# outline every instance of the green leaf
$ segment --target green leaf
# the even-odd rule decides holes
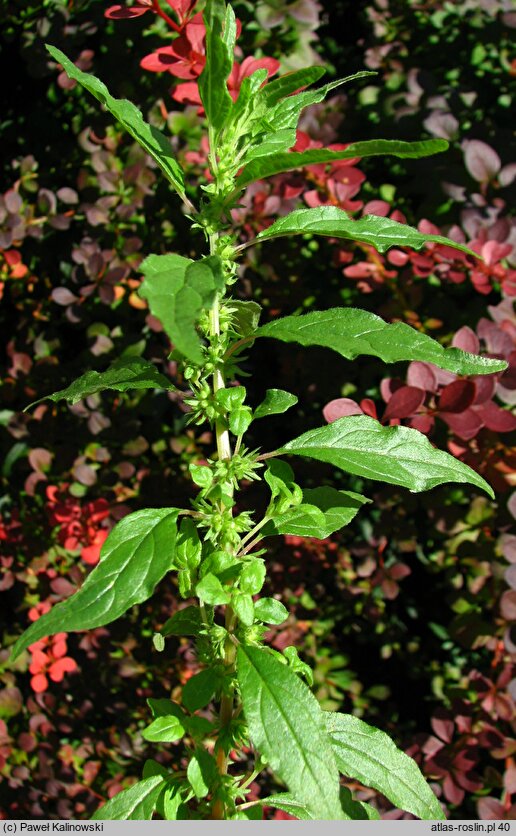
[[[210,487],[214,478],[213,469],[206,465],[197,465],[193,463],[189,463],[189,470],[193,483],[204,490]]]
[[[188,765],[187,772],[187,778],[197,798],[202,798],[206,797],[218,778],[218,773],[215,759],[202,747],[197,747]]]
[[[26,407],[25,411],[45,400],[51,400],[55,402],[62,400],[75,404],[82,399],[101,391],[108,389],[124,392],[129,389],[161,389],[170,390],[174,388],[170,380],[160,373],[153,364],[139,357],[116,360],[105,372],[89,371],[77,379],[66,388],[39,399]]]
[[[325,149],[314,149],[302,152],[292,152],[286,151],[277,153],[265,158],[260,157],[250,162],[236,180],[236,190],[243,189],[252,182],[280,173],[314,164],[329,163],[344,159],[350,159],[381,155],[391,155],[403,158],[417,158],[432,155],[446,150],[449,144],[444,140],[434,139],[416,142],[406,142],[395,140],[368,140],[350,144],[344,150],[336,151]]]
[[[92,629],[112,622],[133,606],[147,600],[153,592],[156,585],[173,566],[179,509],[173,508],[141,510],[124,517],[111,532],[102,547],[100,561],[77,592],[54,607],[31,625],[13,646],[12,655],[13,660],[27,647],[41,638],[63,631],[69,632]]]
[[[154,775],[140,781],[129,788],[122,791],[108,801],[92,815],[91,820],[151,820],[160,794],[166,782],[162,775]]]
[[[165,717],[171,715],[179,719],[184,726],[188,720],[182,708],[178,704],[167,698],[148,698],[147,702],[154,718],[159,717]]]
[[[283,390],[275,389],[268,389],[264,399],[254,412],[253,418],[256,419],[275,414],[282,414],[298,402],[298,398],[290,393]]]
[[[253,558],[244,564],[239,580],[239,587],[242,592],[252,595],[260,592],[266,577],[266,570],[264,560],[260,558]]]
[[[127,100],[113,98],[104,84],[92,75],[82,71],[71,62],[63,52],[47,43],[46,48],[52,56],[63,68],[68,76],[78,82],[105,106],[127,131],[144,149],[155,161],[179,194],[184,197],[185,188],[183,171],[174,158],[170,141],[161,131],[145,122],[141,112],[133,103]]]
[[[223,127],[233,106],[233,102],[228,90],[226,82],[232,69],[236,30],[234,14],[231,6],[226,7],[222,0],[208,0],[204,13],[204,21],[206,28],[206,64],[198,82],[200,96],[210,125],[218,131]]]
[[[232,320],[234,329],[240,337],[246,337],[252,335],[257,328],[261,314],[262,308],[258,303],[251,301],[246,301],[230,299],[227,304],[232,314]]]
[[[290,316],[271,321],[256,331],[256,337],[269,337],[288,342],[296,342],[306,346],[315,345],[329,348],[350,360],[361,354],[376,356],[387,362],[395,362],[404,360],[428,362],[459,375],[492,373],[506,368],[505,362],[468,353],[457,348],[444,348],[437,341],[401,322],[389,324],[373,313],[356,308],[335,308],[325,311],[316,311],[300,316]]]
[[[351,820],[380,820],[380,815],[376,809],[370,805],[360,801],[356,800],[352,797],[351,791],[346,786],[341,786],[340,791],[340,797],[342,808]]]
[[[201,671],[189,679],[183,687],[182,696],[183,703],[190,712],[194,712],[208,705],[220,686],[221,682],[220,669],[211,667]]]
[[[218,578],[211,573],[207,573],[196,586],[196,595],[205,603],[212,606],[225,604],[229,603],[230,598],[230,594],[228,590],[224,588]]]
[[[304,456],[329,463],[349,473],[406,487],[413,492],[428,490],[438,485],[448,482],[468,483],[477,486],[494,498],[494,494],[488,483],[473,470],[446,452],[434,448],[427,438],[416,430],[402,426],[383,427],[377,420],[364,415],[341,418],[326,426],[312,430],[287,443],[278,452]]]
[[[185,733],[185,728],[180,719],[175,716],[170,715],[157,718],[141,732],[143,738],[150,742],[174,742],[182,738]]]
[[[186,568],[192,570],[196,569],[200,565],[202,554],[202,544],[194,521],[189,517],[185,516],[182,520],[179,529],[176,544],[176,565],[183,569]]]
[[[259,804],[262,806],[268,806],[279,809],[300,820],[314,820],[306,806],[297,801],[291,793],[281,793],[273,795],[260,800]]]
[[[251,627],[254,621],[254,604],[251,594],[235,591],[232,596],[231,605],[239,620],[246,626]]]
[[[160,320],[166,332],[179,351],[195,363],[201,363],[203,359],[201,348],[202,343],[195,327],[202,311],[210,308],[220,284],[218,273],[219,261],[211,256],[196,263],[175,253],[165,255],[150,255],[140,264],[140,269],[144,274],[144,280],[138,292],[140,296],[148,301],[151,313]]]
[[[198,607],[192,605],[179,610],[169,619],[165,623],[161,629],[161,634],[166,637],[172,635],[179,636],[198,635],[202,628],[202,620],[200,610]]]
[[[265,623],[278,625],[283,623],[288,617],[289,613],[285,606],[279,601],[274,598],[264,597],[255,602],[254,609],[254,614],[256,619]]]
[[[322,206],[314,208],[297,210],[279,219],[256,237],[256,241],[266,240],[279,236],[310,233],[362,242],[370,244],[380,252],[386,252],[391,246],[400,246],[420,249],[428,242],[440,243],[479,258],[472,250],[443,236],[422,233],[406,224],[400,223],[389,218],[371,215],[355,220],[351,219],[346,212],[335,206]]]
[[[277,78],[272,80],[263,87],[260,94],[262,98],[267,106],[272,106],[282,99],[319,80],[326,72],[325,68],[321,66],[312,66],[287,73]]]
[[[353,492],[339,491],[329,486],[303,490],[304,502],[287,510],[283,514],[277,515],[263,528],[262,532],[265,537],[276,534],[291,535],[324,539],[336,531],[348,525],[365,503],[370,502],[367,498]]]
[[[253,416],[251,408],[247,406],[245,406],[232,411],[229,417],[229,428],[234,435],[238,437],[244,435],[252,422]]]
[[[343,818],[339,797],[339,778],[328,737],[324,729],[324,719],[319,704],[307,686],[303,684],[294,672],[263,648],[239,645],[237,656],[237,676],[250,736],[255,747],[267,760],[271,768],[287,785],[294,798],[308,810],[314,819],[339,820]]]
[[[328,734],[330,738],[339,770],[345,775],[379,791],[384,795],[397,807],[425,820],[445,820],[440,804],[427,783],[415,761],[398,748],[387,734],[352,715],[324,712]]]

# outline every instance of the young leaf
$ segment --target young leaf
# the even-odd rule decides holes
[[[189,679],[183,687],[182,696],[182,700],[184,705],[190,712],[194,712],[207,706],[220,686],[221,682],[220,672],[218,668],[211,667],[201,671]]]
[[[275,389],[268,389],[264,399],[260,405],[254,410],[253,418],[256,419],[275,414],[281,414],[285,412],[292,406],[298,402],[298,398],[290,393],[283,390]]]
[[[271,107],[282,99],[317,81],[325,74],[326,70],[321,66],[313,66],[293,71],[272,80],[262,88],[260,96],[266,105]]]
[[[370,156],[391,155],[403,158],[416,158],[428,156],[445,151],[449,144],[444,140],[436,139],[414,142],[407,142],[396,140],[367,140],[350,144],[344,150],[336,151],[325,149],[314,149],[302,152],[291,152],[285,151],[273,154],[265,158],[260,157],[250,162],[236,180],[236,189],[241,190],[252,182],[280,173],[314,164],[329,163],[344,159],[364,158]]]
[[[210,125],[218,131],[223,127],[233,106],[233,102],[228,90],[226,82],[233,66],[233,61],[236,32],[234,13],[230,5],[226,7],[222,0],[208,0],[204,13],[204,21],[206,28],[206,64],[198,83],[200,96]]]
[[[237,591],[232,594],[231,605],[238,618],[244,625],[249,627],[253,625],[254,619],[254,604],[251,594]]]
[[[264,583],[266,575],[266,570],[264,560],[260,558],[253,558],[245,563],[240,575],[239,583],[239,587],[241,591],[250,595],[259,593]]]
[[[101,391],[108,389],[124,392],[129,389],[141,389],[156,388],[169,390],[174,388],[170,381],[156,369],[155,365],[139,357],[130,357],[115,361],[105,372],[89,371],[77,379],[66,388],[38,400],[26,407],[24,411],[45,400],[59,401],[64,400],[74,404],[82,399]]]
[[[201,349],[202,343],[195,327],[202,311],[210,307],[217,291],[220,287],[218,259],[212,257],[196,262],[175,254],[150,255],[139,266],[144,275],[144,280],[138,292],[140,296],[148,301],[151,313],[160,320],[166,332],[179,351],[195,363],[201,363],[203,358]]]
[[[237,657],[237,677],[251,740],[259,752],[266,757],[271,768],[287,785],[295,800],[305,807],[314,819],[339,820],[344,818],[339,799],[339,779],[328,737],[323,729],[324,720],[317,700],[294,672],[277,660],[265,648],[239,645]]]
[[[330,738],[339,770],[346,776],[357,780],[365,786],[374,788],[383,794],[397,807],[425,820],[445,819],[440,804],[427,783],[415,761],[398,748],[387,734],[352,715],[324,712],[328,734]]]
[[[488,483],[472,469],[448,453],[434,448],[427,438],[416,430],[402,426],[383,427],[377,420],[364,415],[341,418],[329,425],[309,431],[284,445],[278,452],[299,455],[329,463],[349,473],[406,487],[415,492],[427,490],[447,482],[469,483],[480,488],[494,499],[494,493]]]
[[[274,517],[262,530],[265,537],[274,534],[286,534],[324,539],[336,531],[348,525],[358,512],[364,503],[371,502],[366,498],[353,492],[345,491],[340,491],[330,487],[322,487],[313,489],[305,489],[303,493],[304,503],[289,509],[282,514]]]
[[[102,547],[100,561],[77,592],[43,615],[26,630],[13,646],[12,655],[13,660],[27,647],[41,638],[63,631],[69,632],[92,629],[112,622],[133,606],[148,599],[157,584],[173,566],[179,509],[173,508],[141,510],[124,517],[111,532]]]
[[[288,617],[289,613],[285,606],[279,601],[273,598],[264,597],[257,600],[254,606],[254,615],[257,620],[265,623],[278,625],[283,623]]]
[[[257,235],[256,241],[267,240],[279,236],[310,233],[362,242],[370,244],[383,253],[393,246],[409,247],[419,250],[428,242],[440,243],[479,258],[474,252],[465,246],[443,236],[422,233],[410,226],[385,217],[370,215],[357,220],[352,220],[347,213],[335,206],[323,206],[297,210],[281,218]]]
[[[286,342],[297,342],[304,346],[315,345],[330,348],[349,360],[361,354],[376,356],[389,363],[405,360],[428,362],[459,375],[476,374],[487,374],[503,370],[507,367],[504,361],[474,355],[454,347],[444,348],[437,341],[401,322],[390,324],[371,312],[353,308],[335,308],[325,311],[316,311],[300,316],[290,316],[274,320],[258,328],[255,337],[270,337]]]
[[[104,84],[92,75],[82,71],[71,62],[63,52],[47,43],[46,48],[52,56],[63,68],[68,76],[79,83],[104,105],[129,133],[157,163],[181,197],[184,198],[185,188],[183,171],[174,158],[170,141],[161,131],[145,122],[141,112],[133,103],[127,100],[113,98]]]
[[[283,811],[300,820],[314,820],[306,806],[297,801],[291,793],[280,793],[259,800],[260,806],[269,806]]]
[[[174,742],[182,738],[185,733],[185,727],[179,718],[172,715],[158,717],[148,726],[141,732],[143,738],[150,742]]]
[[[232,299],[228,301],[228,306],[232,314],[232,324],[235,331],[241,337],[251,336],[257,328],[261,313],[262,307],[257,303],[253,301],[245,301]]]
[[[198,607],[192,605],[179,610],[169,619],[165,623],[161,629],[161,634],[165,637],[172,635],[181,636],[194,635],[198,635],[202,628],[202,620],[200,610]]]
[[[123,790],[108,801],[92,815],[91,820],[121,820],[125,821],[132,820],[151,820],[160,794],[166,782],[162,775],[153,775],[142,780],[127,789]]]
[[[225,604],[229,603],[230,598],[230,594],[228,590],[224,588],[218,578],[213,573],[207,573],[196,586],[196,595],[205,603],[212,606]]]

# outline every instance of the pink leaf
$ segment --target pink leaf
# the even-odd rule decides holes
[[[463,145],[465,148],[465,164],[468,171],[473,178],[481,183],[488,182],[493,179],[500,170],[501,166],[501,161],[496,151],[487,144],[479,140],[468,140]]]
[[[437,379],[431,365],[424,362],[414,361],[409,364],[407,375],[407,383],[411,386],[420,388],[430,392],[435,392],[437,389]]]
[[[356,401],[349,398],[339,398],[331,401],[324,407],[323,414],[328,423],[330,423],[342,417],[353,415],[359,415],[364,413]]]

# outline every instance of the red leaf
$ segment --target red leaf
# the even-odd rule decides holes
[[[403,386],[394,392],[388,403],[383,416],[383,421],[389,420],[395,418],[400,419],[409,417],[416,412],[423,403],[425,398],[426,392],[418,387],[410,386]]]
[[[444,387],[439,400],[439,409],[446,412],[459,413],[464,412],[473,402],[476,393],[475,384],[468,380],[456,380]]]
[[[453,737],[454,729],[454,721],[441,709],[437,709],[434,715],[431,719],[431,723],[433,730],[438,737],[446,743],[450,743]]]
[[[139,17],[149,11],[151,7],[129,7],[127,8],[120,5],[115,5],[108,8],[105,12],[105,17],[112,19],[126,19]]]
[[[478,410],[486,427],[491,430],[497,432],[511,432],[516,429],[516,417],[510,412],[497,406],[494,402],[490,401],[480,406]]]
[[[458,414],[448,413],[444,413],[440,416],[454,433],[462,439],[467,440],[474,438],[483,427],[483,421],[474,409],[468,409],[463,412]],[[449,445],[450,452],[456,455],[461,455],[466,451],[462,448],[455,448]]]

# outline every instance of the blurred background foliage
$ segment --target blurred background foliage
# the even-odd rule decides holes
[[[497,491],[496,502],[454,485],[421,496],[352,479],[323,465],[298,465],[299,482],[306,486],[330,483],[362,490],[375,499],[349,528],[325,541],[287,537],[270,540],[269,591],[290,607],[290,620],[270,634],[276,648],[294,644],[315,670],[315,690],[324,707],[355,713],[387,730],[420,763],[451,818],[516,818],[515,660],[516,642],[515,428],[516,382],[516,231],[511,217],[516,177],[514,124],[516,14],[509,0],[371,0],[364,4],[307,0],[236,0],[235,10],[243,25],[238,57],[277,58],[283,71],[321,61],[333,78],[366,68],[378,73],[304,113],[298,147],[380,138],[444,137],[450,141],[448,153],[425,160],[374,159],[327,167],[315,166],[250,186],[234,219],[239,236],[247,238],[296,206],[334,203],[358,216],[370,212],[441,230],[477,250],[483,263],[434,245],[419,253],[398,249],[381,257],[369,247],[310,238],[248,250],[236,294],[262,303],[264,318],[338,305],[356,305],[408,323],[444,342],[508,359],[508,371],[489,380],[461,380],[421,363],[386,368],[368,357],[349,364],[325,352],[263,341],[250,351],[244,366],[253,403],[258,403],[268,385],[288,389],[300,396],[297,415],[270,418],[248,442],[269,450],[307,428],[355,411],[415,427],[487,476]],[[173,694],[198,668],[187,641],[169,639],[164,653],[156,652],[151,636],[181,603],[172,581],[164,580],[154,599],[107,628],[44,640],[11,666],[8,647],[28,623],[74,590],[97,559],[110,527],[125,514],[140,507],[183,504],[191,489],[187,468],[211,453],[213,438],[188,427],[185,408],[175,393],[105,393],[70,407],[45,402],[27,413],[23,407],[92,368],[101,370],[122,353],[150,358],[182,385],[165,336],[138,296],[139,264],[147,253],[176,251],[193,257],[203,249],[150,159],[48,57],[43,43],[50,42],[108,83],[113,93],[136,101],[150,121],[167,130],[193,190],[206,169],[206,142],[196,106],[179,92],[186,77],[174,65],[160,74],[141,67],[140,61],[175,40],[166,22],[135,0],[139,13],[129,17],[102,0],[2,1],[1,62],[4,89],[0,125],[0,282],[3,343],[1,381],[0,587],[3,641],[0,656],[0,815],[6,818],[87,818],[101,800],[136,780],[146,755],[171,764],[179,758],[174,746],[157,755],[139,732],[148,719],[145,698]],[[373,792],[354,786],[360,797],[372,801],[386,818],[407,817]],[[242,506],[262,509],[266,495],[254,483],[243,490]],[[162,8],[191,10],[192,2],[164,2]],[[189,61],[193,47],[187,26],[181,32]]]

